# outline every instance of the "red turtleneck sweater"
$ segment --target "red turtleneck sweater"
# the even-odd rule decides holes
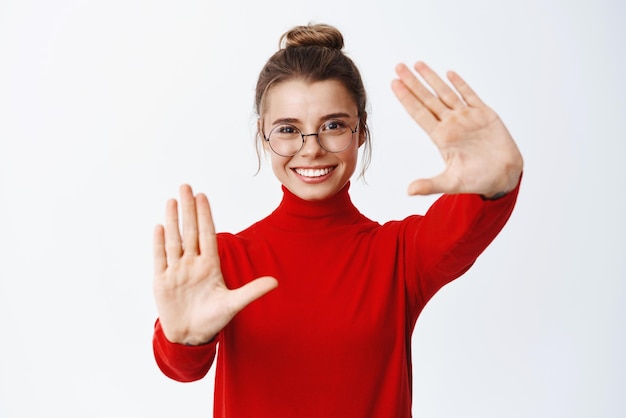
[[[506,223],[514,206],[518,189],[495,201],[486,201],[476,195],[444,195],[434,203],[425,216],[416,215],[381,225],[366,218],[352,204],[347,187],[327,201],[303,201],[285,189],[282,202],[272,214],[238,234],[218,233],[218,242],[222,271],[228,288],[236,288],[257,277],[268,275],[278,278],[279,287],[251,304],[238,314],[211,344],[192,347],[168,342],[157,320],[153,342],[156,361],[165,374],[175,380],[190,381],[202,378],[210,368],[217,353],[214,411],[215,417],[242,418],[329,417],[411,417],[411,336],[417,317],[427,302],[440,288],[466,271]]]

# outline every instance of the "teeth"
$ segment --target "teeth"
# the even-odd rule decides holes
[[[307,177],[319,177],[327,174],[332,170],[331,168],[315,169],[308,169],[296,168],[295,170],[299,175]]]

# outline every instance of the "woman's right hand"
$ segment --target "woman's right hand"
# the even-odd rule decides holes
[[[230,290],[226,287],[221,271],[215,230],[207,197],[203,194],[194,195],[190,186],[183,184],[180,188],[180,197],[182,209],[182,237],[179,230],[178,205],[176,200],[172,199],[167,202],[165,227],[157,224],[154,234],[154,292],[160,323],[166,338],[173,343],[196,345],[208,342],[241,310],[250,303],[278,286],[278,281],[272,277],[264,277],[258,278],[235,290]]]

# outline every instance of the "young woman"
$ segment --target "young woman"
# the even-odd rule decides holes
[[[523,165],[521,155],[503,123],[454,72],[447,75],[455,91],[422,62],[414,67],[433,90],[426,88],[405,65],[399,65],[391,88],[405,108],[437,145],[447,165],[442,175],[416,181],[409,186],[409,194],[444,193],[424,216],[416,215],[381,225],[364,217],[351,203],[348,191],[357,163],[359,147],[369,148],[365,92],[357,67],[342,53],[343,37],[335,28],[321,24],[293,28],[281,38],[282,46],[263,67],[257,85],[258,141],[271,158],[272,170],[282,184],[284,196],[276,211],[238,234],[215,233],[207,198],[184,184],[180,190],[182,233],[178,229],[177,200],[167,201],[165,226],[156,226],[154,241],[155,276],[154,289],[158,313],[153,342],[156,361],[165,375],[180,381],[194,381],[205,376],[217,356],[214,410],[215,417],[411,417],[411,335],[417,319],[428,300],[443,286],[465,272],[502,228],[514,207]]]

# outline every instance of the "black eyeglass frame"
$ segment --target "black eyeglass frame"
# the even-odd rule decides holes
[[[347,125],[351,132],[351,141],[343,149],[336,151],[329,150],[323,146],[319,138],[320,132],[323,126],[333,120],[324,122],[319,128],[317,133],[303,134],[301,130],[295,126],[290,124],[282,124],[289,126],[293,128],[301,134],[302,140],[301,146],[294,153],[286,155],[278,153],[272,146],[270,141],[270,137],[273,131],[277,128],[283,125],[278,125],[271,130],[267,137],[263,132],[263,138],[268,144],[271,150],[276,154],[280,156],[287,157],[291,157],[299,153],[304,146],[305,142],[305,138],[311,136],[315,136],[318,143],[321,148],[328,152],[333,153],[339,153],[344,151],[350,147],[354,140],[354,134],[358,132],[359,127],[360,123],[360,118],[357,121],[356,127],[353,129],[348,123],[341,121]]]

